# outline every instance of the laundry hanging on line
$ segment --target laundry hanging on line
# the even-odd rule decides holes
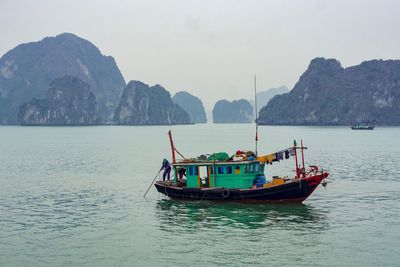
[[[278,162],[285,159],[289,159],[290,157],[295,155],[295,152],[293,148],[288,148],[288,149],[280,151],[275,153],[264,155],[257,157],[257,161],[258,159],[261,163],[272,164],[272,162]]]

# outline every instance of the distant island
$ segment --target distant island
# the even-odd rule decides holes
[[[192,123],[206,123],[207,121],[205,110],[202,102],[201,99],[187,92],[178,92],[172,97],[173,102],[177,104],[185,110],[188,114]]]
[[[289,89],[285,86],[279,86],[281,87],[266,89],[267,90],[262,90],[258,92],[257,93],[257,110],[258,114],[259,112],[262,108],[268,104],[269,100],[273,98],[274,96],[287,93],[289,92]],[[247,100],[249,101],[253,108],[254,110],[255,108],[255,101],[252,99]]]
[[[95,112],[96,102],[94,94],[90,90],[90,85],[76,77],[67,75],[56,79],[50,84],[46,99],[33,99],[30,101],[25,103],[20,107],[18,115],[19,120],[22,125],[34,125],[38,126],[57,125],[61,126],[84,125],[92,125],[96,123]]]
[[[288,93],[273,97],[265,107],[260,110],[258,124],[279,125],[351,125],[368,121],[373,122],[378,125],[400,125],[400,60],[376,60],[366,61],[358,65],[346,68],[342,67],[339,61],[335,59],[315,58],[311,62],[292,90]]]
[[[236,100],[231,102],[226,100],[219,100],[215,105],[212,112],[213,118],[213,123],[250,123],[254,121],[254,115],[253,108],[249,101],[244,99]]]
[[[284,94],[289,92],[289,89],[285,86],[279,86],[281,87],[266,89],[268,90],[262,90],[258,92],[257,93],[257,112],[259,112],[262,108],[268,104],[268,103],[274,96]]]
[[[124,78],[119,70],[113,57],[102,55],[99,49],[88,41],[70,33],[65,33],[52,37],[47,37],[40,41],[22,44],[9,51],[0,58],[0,124],[18,124],[17,115],[20,105],[34,98],[45,98],[48,86],[54,79],[67,75],[71,75],[76,77],[89,84],[92,92],[95,95],[97,104],[95,114],[100,123],[106,124],[112,121],[114,111],[118,103],[121,92],[125,85]]]
[[[170,94],[166,89],[159,85],[150,86],[140,81],[130,81],[123,92],[118,106],[115,112],[114,120],[115,124],[122,125],[163,125],[186,124],[190,124],[191,122],[188,113],[172,101]]]
[[[71,33],[63,33],[53,37],[47,37],[40,41],[21,44],[10,50],[0,58],[0,125],[11,125],[15,124],[30,125],[160,125],[203,123],[207,122],[204,106],[201,99],[187,92],[178,92],[172,97],[166,89],[159,85],[150,86],[139,81],[132,81],[127,85],[113,57],[103,55],[94,44]],[[337,59],[314,58],[291,91],[283,86],[257,93],[258,123],[262,125],[350,125],[371,122],[377,125],[400,125],[400,60],[372,60],[363,62],[359,65],[343,68]],[[216,103],[212,111],[213,123],[249,123],[254,121],[254,102],[241,99],[233,101],[221,100]],[[89,97],[80,99],[83,95]]]
[[[113,57],[102,55],[99,49],[88,41],[70,33],[64,33],[53,37],[47,37],[40,41],[22,44],[7,52],[0,60],[0,124],[45,125],[88,125],[111,124],[147,125],[160,124],[188,124],[192,121],[185,110],[173,103],[169,94],[165,89],[158,85],[150,87],[139,82],[133,82],[125,88],[125,81]],[[201,111],[192,111],[193,122],[204,121]],[[137,106],[131,108],[126,101],[133,100]],[[78,99],[90,91],[90,99]],[[133,95],[129,93],[141,91],[142,95]],[[175,101],[180,102],[180,95]],[[201,100],[196,98],[202,105]]]

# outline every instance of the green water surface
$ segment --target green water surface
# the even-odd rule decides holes
[[[372,131],[352,131],[347,127],[260,127],[259,153],[268,153],[289,147],[295,139],[302,139],[309,148],[306,153],[306,164],[316,164],[330,172],[328,188],[318,188],[309,199],[300,205],[257,205],[202,202],[182,202],[171,200],[158,194],[153,187],[145,200],[142,196],[159,169],[163,158],[171,156],[166,132],[172,128],[177,148],[186,156],[225,151],[231,154],[238,150],[254,149],[254,125],[219,125],[206,124],[189,126],[119,127],[18,127],[0,126],[0,266],[246,266],[400,266],[400,128],[379,127]],[[266,167],[266,176],[279,175],[293,175],[294,160],[288,160]]]

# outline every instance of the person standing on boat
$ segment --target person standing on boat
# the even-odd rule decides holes
[[[179,179],[183,179],[183,176],[186,176],[186,169],[182,167],[180,168],[178,168],[178,177]]]
[[[162,167],[161,167],[160,171],[164,169],[163,178],[163,180],[164,182],[167,175],[167,180],[171,180],[170,179],[171,166],[168,160],[166,159],[164,159],[162,163]]]

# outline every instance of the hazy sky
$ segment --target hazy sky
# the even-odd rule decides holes
[[[106,55],[113,55],[126,81],[139,80],[151,84],[159,83],[173,93],[184,89],[202,98],[208,109],[219,99],[253,98],[253,74],[257,75],[258,87],[262,89],[284,85],[291,89],[307,67],[311,59],[319,56],[336,58],[346,67],[371,59],[398,59],[400,51],[400,1],[388,1],[290,0],[263,1],[259,0],[201,0],[197,1],[183,0],[110,1],[94,0],[32,0],[28,1],[0,0],[0,55],[21,43],[40,40],[46,36],[53,36],[63,32],[71,32],[92,42]]]

